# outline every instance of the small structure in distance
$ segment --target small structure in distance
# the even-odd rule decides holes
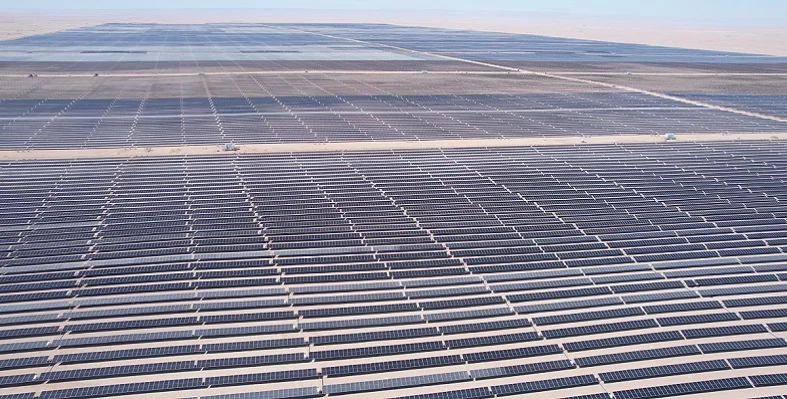
[[[238,146],[231,142],[224,145],[222,149],[224,151],[238,151],[240,148]]]

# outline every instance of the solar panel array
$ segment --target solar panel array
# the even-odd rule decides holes
[[[530,36],[367,25],[144,25],[107,24],[0,42],[0,147],[12,149],[112,148],[196,145],[403,141],[532,138],[566,136],[695,134],[700,133],[774,133],[787,131],[781,96],[755,93],[744,96],[673,92],[680,99],[733,107],[778,118],[769,119],[641,93],[504,69],[513,58],[550,66],[552,61],[609,63],[658,62],[662,64],[724,62],[748,68],[787,65],[785,58]]]
[[[787,211],[784,206],[787,142],[751,142],[657,145],[636,144],[254,155],[4,162],[0,167],[2,212],[0,298],[0,394],[30,393],[39,398],[80,398],[159,394],[169,397],[310,397],[375,393],[381,397],[407,396],[414,390],[426,390],[422,397],[488,397],[547,391],[557,396],[611,392],[617,397],[639,398],[787,384],[781,373],[786,365]],[[664,383],[667,377],[687,380]]]
[[[105,148],[135,146],[167,146],[219,144],[231,141],[238,143],[273,143],[423,140],[520,138],[565,136],[694,134],[699,133],[756,133],[781,132],[787,129],[787,123],[704,108],[642,94],[583,87],[573,83],[551,83],[556,93],[538,93],[550,87],[549,79],[524,75],[508,78],[503,75],[386,75],[383,82],[371,75],[337,75],[312,73],[292,76],[248,75],[191,76],[167,78],[147,77],[142,78],[90,77],[67,79],[61,77],[3,78],[2,95],[6,98],[0,113],[0,143],[6,148]],[[405,84],[404,90],[389,84]],[[426,96],[415,92],[433,93]]]
[[[111,23],[4,41],[0,47],[0,69],[6,72],[43,73],[128,72],[177,73],[239,71],[314,70],[414,71],[429,70],[495,70],[481,65],[469,65],[461,61],[447,59],[442,56],[515,65],[526,63],[547,65],[580,63],[615,64],[650,63],[686,65],[695,64],[746,66],[755,70],[778,70],[787,62],[787,58],[752,54],[675,48],[528,35],[369,24],[180,24],[174,25],[152,24],[115,24]]]
[[[683,69],[780,72],[787,58],[497,33],[359,24],[223,24],[189,25],[107,24],[0,42],[0,147],[7,150],[0,162],[0,399],[162,398],[243,399],[353,398],[464,399],[504,397],[585,399],[691,397],[779,397],[787,383],[787,140],[746,141],[747,134],[787,132],[778,83],[727,94],[724,84],[682,86],[678,77],[659,96],[648,92],[653,81],[619,73],[598,77],[597,84],[550,74],[519,73],[515,70],[651,68],[670,72]],[[445,140],[417,150],[393,150],[380,143],[378,150],[214,154],[125,157],[123,148],[224,144],[411,142]],[[454,147],[459,140],[657,134],[732,133],[744,140],[650,144]],[[113,154],[86,152],[86,157],[51,160],[35,150],[110,148]]]

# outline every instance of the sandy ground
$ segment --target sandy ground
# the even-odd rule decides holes
[[[106,17],[91,15],[82,16],[70,15],[59,16],[55,15],[10,13],[0,13],[0,40],[10,40],[22,37],[55,32],[62,30],[94,25],[106,22]]]
[[[77,27],[109,22],[194,23],[219,22],[331,22],[380,23],[530,34],[666,46],[787,56],[787,26],[696,24],[686,22],[628,19],[617,17],[584,17],[553,15],[525,15],[514,13],[488,13],[474,14],[430,11],[409,12],[405,11],[357,11],[345,12],[333,10],[211,10],[201,11],[115,12],[91,12],[63,14],[33,13],[0,13],[0,39],[9,39]]]
[[[684,23],[635,20],[631,21],[613,18],[590,18],[570,20],[550,19],[517,19],[516,17],[494,16],[488,19],[465,19],[458,16],[433,22],[421,21],[412,24],[458,29],[467,29],[541,35],[550,36],[674,47],[787,56],[787,31],[787,27],[740,27],[694,26]]]
[[[90,149],[38,150],[0,151],[0,160],[10,161],[17,160],[55,160],[62,159],[95,158],[155,157],[168,156],[230,154],[241,153],[255,154],[266,153],[361,151],[455,148],[531,146],[587,145],[598,144],[649,143],[707,142],[742,140],[746,141],[759,140],[787,140],[787,132],[762,134],[755,133],[725,134],[691,134],[681,135],[674,141],[666,141],[663,136],[647,135],[626,135],[582,137],[578,136],[570,136],[539,138],[445,140],[427,141],[357,142],[331,143],[246,144],[240,144],[237,152],[223,152],[221,146],[192,146]]]

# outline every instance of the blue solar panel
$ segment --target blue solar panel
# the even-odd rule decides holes
[[[676,375],[687,375],[702,372],[725,370],[731,369],[724,360],[707,361],[690,363],[684,363],[671,365],[651,367],[636,369],[600,373],[599,376],[601,380],[608,383],[632,380],[636,380]]]
[[[60,390],[44,391],[39,396],[40,399],[67,399],[90,398],[134,394],[139,394],[155,392],[162,392],[186,389],[193,389],[203,387],[202,379],[198,378],[191,379],[171,380],[113,385],[94,386],[82,388],[64,389]]]
[[[749,377],[755,387],[779,386],[783,385],[787,385],[787,374],[769,374],[765,375],[756,375]]]
[[[322,369],[323,375],[334,376],[342,376],[388,372],[400,370],[417,369],[433,367],[449,365],[464,364],[464,360],[458,355],[446,356],[423,358],[375,363],[356,364],[350,365],[330,367],[326,367]]]
[[[478,399],[491,398],[494,396],[488,388],[473,388],[469,389],[448,391],[434,393],[413,395],[407,396],[401,396],[392,399]]]
[[[250,374],[240,374],[205,378],[203,385],[215,387],[265,383],[289,381],[300,381],[319,378],[318,372],[314,369],[302,369],[298,370],[292,370],[277,372]]]
[[[740,316],[745,320],[757,319],[778,318],[782,318],[787,317],[787,308],[783,309],[772,309],[749,311],[744,311],[740,312]]]
[[[713,343],[699,344],[700,349],[705,353],[711,353],[726,352],[759,349],[785,347],[787,346],[787,342],[783,339],[779,338],[779,339],[774,338],[772,339],[746,340],[744,341],[717,342]]]
[[[658,386],[620,391],[614,391],[614,397],[620,399],[636,399],[659,398],[693,394],[715,392],[751,388],[752,386],[746,378],[737,377],[739,378],[731,378],[714,380],[700,381],[687,383]]]
[[[445,345],[449,348],[455,348],[483,346],[521,342],[534,341],[542,339],[536,332],[527,332],[525,333],[509,334],[479,337],[466,338],[460,339],[446,340]]]
[[[567,360],[559,360],[557,361],[552,361],[500,367],[474,370],[470,371],[471,377],[475,379],[499,378],[509,376],[514,376],[532,374],[571,369],[575,368],[574,364]]]
[[[716,313],[712,314],[703,314],[697,315],[679,316],[660,318],[656,319],[661,326],[671,326],[693,324],[697,324],[717,322],[733,321],[740,320],[736,314],[732,313]]]
[[[355,393],[378,391],[390,389],[453,383],[466,381],[470,380],[469,374],[465,372],[455,372],[453,373],[431,374],[413,377],[405,377],[382,380],[376,380],[339,384],[323,385],[323,391],[329,395],[337,395]]]
[[[681,332],[687,339],[697,338],[701,338],[719,336],[740,335],[762,333],[768,333],[767,329],[763,325],[756,324],[752,325],[729,326],[719,327],[713,327],[694,329],[681,330]]]
[[[694,302],[670,304],[643,306],[643,309],[649,314],[667,313],[700,310],[719,309],[723,308],[720,302],[714,301],[706,301],[702,302]]]
[[[349,358],[353,358],[388,355],[394,354],[415,353],[443,350],[445,347],[442,342],[421,342],[417,343],[383,346],[376,346],[355,348],[314,351],[310,353],[311,357],[317,360],[327,360]]]
[[[562,344],[569,351],[578,351],[634,345],[649,343],[681,340],[685,339],[678,331],[669,331],[667,332],[658,332],[646,334],[630,335],[603,339],[569,342]]]
[[[658,327],[658,324],[653,320],[648,319],[644,320],[640,320],[624,322],[601,324],[586,326],[566,328],[547,330],[543,330],[542,333],[546,338],[556,338],[576,336],[596,334],[637,329],[654,328]]]
[[[468,324],[464,324],[441,326],[439,328],[440,332],[447,334],[455,334],[469,332],[474,332],[506,329],[530,327],[532,325],[527,319],[510,319],[506,320],[494,321],[489,322]]]
[[[681,346],[619,353],[578,358],[575,359],[576,363],[581,367],[609,364],[613,364],[654,359],[658,359],[701,354],[700,350],[694,345]]]
[[[558,324],[594,320],[599,320],[623,317],[639,316],[645,314],[641,308],[621,308],[619,309],[606,310],[591,312],[584,312],[551,316],[535,317],[533,318],[533,322],[538,325],[543,325]]]
[[[494,386],[491,387],[492,392],[498,396],[504,396],[529,393],[576,387],[594,385],[598,384],[598,380],[593,375],[582,375],[580,376],[532,381],[528,382]]]
[[[20,358],[16,358],[10,359],[0,360],[0,369],[13,369],[36,366],[41,366],[49,364],[48,357],[44,356],[38,356],[40,357]]]
[[[609,399],[611,398],[609,394],[607,393],[599,393],[597,394],[592,394],[576,396],[561,398],[564,399]]]
[[[53,382],[62,381],[78,381],[97,378],[104,378],[122,376],[129,376],[149,374],[159,374],[171,372],[192,371],[199,370],[194,361],[181,361],[179,362],[155,363],[123,366],[103,367],[98,368],[80,369],[62,371],[46,372],[41,374],[41,379]]]
[[[782,365],[787,365],[787,355],[774,355],[770,356],[758,356],[754,357],[732,358],[727,360],[732,367],[736,369],[744,368],[759,367]]]
[[[483,362],[497,360],[518,358],[522,358],[562,353],[562,349],[557,345],[544,345],[542,346],[537,346],[495,351],[470,353],[463,355],[465,360],[470,363],[479,362]]]
[[[295,388],[275,390],[243,393],[205,396],[202,396],[198,399],[297,399],[314,398],[324,396],[317,387],[305,387],[303,388]]]
[[[34,393],[20,393],[16,394],[12,394],[0,395],[0,399],[32,399],[36,398],[36,394]]]
[[[379,331],[363,333],[358,333],[331,335],[311,337],[309,342],[318,345],[357,342],[363,342],[379,340],[406,339],[410,338],[436,336],[441,334],[436,327],[423,328],[405,329],[386,331]]]

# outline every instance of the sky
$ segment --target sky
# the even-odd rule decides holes
[[[684,19],[746,21],[758,20],[783,21],[787,27],[787,0],[285,0],[86,0],[0,0],[0,10],[72,10],[137,9],[254,8],[323,9],[356,10],[417,10],[421,9],[467,11],[487,11],[496,12],[513,11],[527,13],[561,13],[577,15],[607,15],[658,18],[677,18]]]

